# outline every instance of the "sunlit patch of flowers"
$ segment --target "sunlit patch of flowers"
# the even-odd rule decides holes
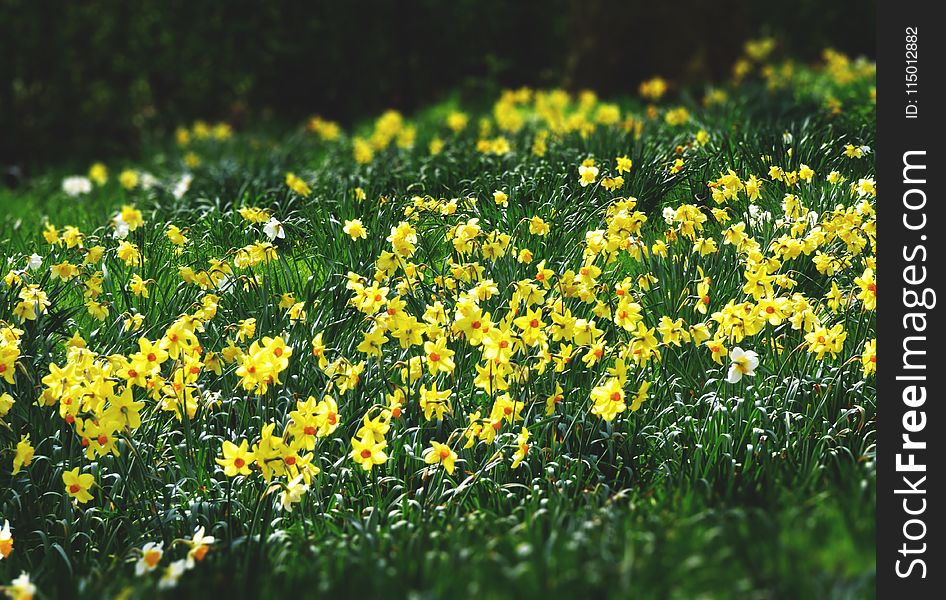
[[[752,169],[736,163],[697,182],[699,194],[635,197],[643,176],[674,186],[690,175],[690,165],[711,156],[722,132],[708,133],[700,107],[658,107],[670,84],[658,77],[642,83],[640,93],[651,104],[638,115],[586,92],[507,90],[481,120],[454,109],[429,132],[391,110],[365,130],[348,135],[338,124],[315,116],[305,126],[316,143],[339,149],[353,175],[340,200],[326,197],[325,182],[302,169],[280,171],[268,193],[310,208],[332,200],[341,213],[300,216],[269,196],[237,199],[203,215],[227,235],[199,237],[200,222],[168,222],[146,197],[150,192],[185,202],[192,183],[202,183],[198,151],[210,144],[235,143],[230,126],[199,122],[175,132],[185,169],[159,179],[142,169],[109,170],[103,163],[61,183],[67,196],[93,195],[113,178],[129,194],[96,223],[36,223],[35,245],[11,251],[1,290],[9,308],[0,321],[0,420],[13,434],[1,459],[12,467],[12,489],[25,484],[37,462],[57,472],[44,480],[72,513],[121,506],[113,494],[138,494],[140,502],[155,503],[146,490],[119,488],[143,460],[201,482],[182,492],[228,512],[237,496],[304,520],[323,505],[322,481],[357,481],[367,495],[381,478],[421,470],[444,486],[461,486],[492,470],[494,480],[509,481],[583,447],[578,430],[624,431],[649,420],[682,393],[679,380],[689,378],[688,392],[754,396],[773,379],[852,367],[867,382],[876,373],[876,182],[866,162],[870,147],[847,142],[811,148],[780,135],[787,150],[778,161],[766,156]],[[464,150],[486,171],[506,160],[557,169],[554,184],[568,199],[555,206],[524,185],[491,182],[484,191],[442,196],[373,189],[367,174],[385,157],[424,155],[432,163]],[[136,575],[154,577],[160,588],[171,588],[218,544],[200,521],[186,540],[153,529],[128,552]],[[763,40],[747,45],[739,80],[758,72],[775,88],[793,81],[791,68],[763,66],[773,44]],[[830,54],[822,76],[842,87],[867,76],[870,69]],[[584,143],[599,132],[620,137],[621,148],[598,156]],[[58,448],[41,443],[38,418],[53,419],[63,435]],[[0,561],[14,553],[13,531],[6,519],[0,533]],[[641,156],[636,141],[659,133],[656,156]],[[318,230],[327,246],[306,254],[306,236]],[[726,93],[716,89],[704,103],[708,111],[727,102]],[[49,336],[48,355],[38,357],[36,339]],[[33,589],[25,574],[7,589]]]

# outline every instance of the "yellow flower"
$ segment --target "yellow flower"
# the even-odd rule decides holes
[[[62,474],[62,478],[66,492],[80,504],[85,503],[93,499],[89,491],[94,483],[94,476],[90,474],[80,474],[80,469],[77,467]]]
[[[19,472],[22,467],[29,466],[32,462],[34,455],[34,449],[31,444],[29,434],[27,434],[22,436],[16,447],[16,450],[13,461],[13,467],[12,474],[15,475]]]
[[[809,166],[805,164],[801,164],[798,173],[799,180],[800,179],[807,182],[811,181],[815,174],[813,170]]]
[[[865,378],[875,373],[876,373],[876,339],[872,339],[865,342],[864,349],[861,358],[862,365]]]
[[[635,396],[630,408],[632,412],[638,411],[648,397],[648,392],[651,382],[647,381],[641,382],[641,384]]]
[[[630,171],[633,165],[632,160],[625,155],[616,158],[616,171],[620,174]]]
[[[434,376],[441,372],[449,374],[452,374],[455,368],[455,364],[453,360],[454,352],[446,346],[447,341],[445,337],[442,337],[435,341],[428,341],[424,343],[424,352],[429,373]]]
[[[598,168],[592,165],[592,166],[581,165],[579,168],[580,186],[585,187],[595,182],[599,172]]]
[[[627,407],[625,403],[625,393],[618,378],[610,378],[604,385],[596,386],[591,393],[591,399],[593,403],[591,413],[601,416],[604,420],[609,421],[613,420],[617,415],[625,411]]]
[[[449,398],[452,393],[452,389],[446,389],[438,392],[436,381],[428,388],[423,385],[420,389],[420,406],[424,413],[425,419],[429,421],[435,416],[439,420],[443,420],[444,415],[450,408]]]
[[[149,292],[147,288],[148,281],[143,281],[139,274],[134,274],[129,284],[129,288],[136,297],[149,298]]]
[[[301,196],[306,197],[311,194],[311,188],[306,182],[293,173],[290,172],[286,174],[285,179],[286,184],[292,191]]]
[[[88,175],[89,179],[99,186],[104,185],[108,179],[108,171],[106,166],[102,163],[99,162],[92,165],[89,170]]]
[[[426,450],[424,454],[424,459],[426,464],[435,464],[440,463],[448,474],[452,475],[455,468],[455,462],[459,456],[447,445],[432,441],[431,447]]]
[[[344,233],[350,236],[353,240],[366,239],[367,235],[367,232],[360,219],[356,219],[352,220],[346,220],[343,229]]]
[[[362,467],[364,471],[369,471],[376,465],[384,464],[388,459],[388,455],[384,451],[386,444],[383,438],[378,440],[375,439],[374,434],[369,433],[361,439],[355,438],[351,439],[352,449],[350,455],[352,459]]]
[[[127,190],[132,190],[138,186],[139,180],[139,176],[137,172],[133,170],[127,169],[121,172],[119,176],[119,183]]]
[[[216,463],[223,467],[225,475],[229,477],[234,477],[239,474],[244,476],[251,474],[250,467],[255,459],[254,453],[248,450],[248,442],[245,438],[238,446],[229,441],[224,441],[222,448],[223,458],[215,458]]]
[[[523,426],[520,433],[517,438],[517,449],[513,456],[513,460],[511,466],[512,470],[518,468],[528,453],[530,448],[529,441],[529,431]]]
[[[533,216],[529,222],[529,231],[531,235],[544,236],[550,232],[550,226],[540,216]]]
[[[455,111],[448,115],[446,121],[447,125],[454,133],[458,133],[464,129],[465,129],[468,123],[468,117],[465,113]]]

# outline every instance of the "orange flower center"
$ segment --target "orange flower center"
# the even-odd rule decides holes
[[[621,393],[619,392],[613,392],[610,397],[611,401],[615,402],[619,402],[621,399]]]
[[[367,459],[371,458],[372,454],[371,450],[367,449],[363,449],[360,454],[363,459]]]
[[[239,469],[244,467],[246,463],[244,459],[239,457],[238,457],[236,458],[235,458],[233,463],[235,467]]]
[[[81,486],[78,484],[74,483],[69,486],[69,492],[72,494],[76,494],[81,490]]]

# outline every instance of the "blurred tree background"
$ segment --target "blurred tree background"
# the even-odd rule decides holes
[[[769,2],[738,0],[656,2],[589,0],[350,0],[342,2],[295,2],[279,0],[0,0],[0,163],[7,183],[57,163],[85,165],[91,160],[134,156],[145,134],[165,132],[197,118],[228,121],[236,125],[268,119],[292,125],[315,113],[348,125],[390,106],[407,112],[452,94],[470,102],[491,98],[502,87],[526,85],[593,89],[608,97],[634,91],[641,80],[659,74],[676,83],[725,78],[747,39],[772,34],[783,52],[800,60],[814,60],[829,46],[852,55],[874,55],[875,8],[873,0]]]

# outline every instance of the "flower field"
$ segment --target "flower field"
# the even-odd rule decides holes
[[[873,65],[829,51],[814,66],[770,59],[770,42],[749,42],[730,82],[681,90],[656,77],[627,99],[524,88],[503,92],[490,107],[465,107],[445,101],[408,117],[392,110],[350,129],[317,115],[289,131],[200,122],[184,126],[134,160],[108,161],[35,179],[26,189],[2,192],[0,316],[0,589],[13,598],[190,596],[214,588],[239,596],[588,597],[862,597],[873,591],[876,276]]]

